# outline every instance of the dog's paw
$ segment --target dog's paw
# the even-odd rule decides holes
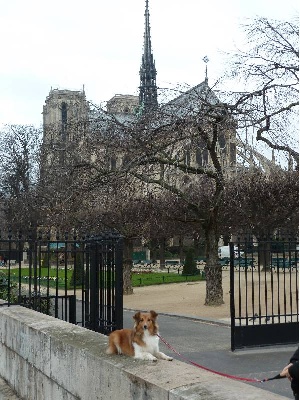
[[[138,359],[146,361],[151,361],[156,362],[158,359],[156,357],[149,353],[143,353],[145,354],[141,354],[137,356],[134,357],[137,359]]]
[[[168,356],[165,354],[161,352],[160,352],[156,354],[158,358],[162,359],[163,360],[172,361],[173,359],[173,358]]]
[[[150,361],[157,362],[158,360],[156,357],[150,354],[148,355],[147,355],[145,359]]]
[[[156,357],[149,353],[150,354],[146,354],[144,358],[144,360],[148,360],[150,361],[157,362],[158,360]]]

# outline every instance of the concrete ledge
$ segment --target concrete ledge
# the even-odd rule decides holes
[[[0,376],[6,380],[23,400],[114,400],[119,398],[123,400],[225,400],[255,400],[263,398],[265,400],[282,400],[288,398],[240,382],[221,377],[178,361],[169,362],[160,360],[156,363],[136,360],[120,356],[109,356],[105,354],[108,337],[19,306],[0,307]]]
[[[20,400],[20,398],[16,395],[8,384],[1,378],[0,379],[0,400]]]

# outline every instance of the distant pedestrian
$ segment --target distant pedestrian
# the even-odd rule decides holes
[[[281,376],[285,376],[286,377],[291,381],[291,386],[295,399],[295,400],[299,400],[299,348],[298,348],[293,355],[290,360],[289,364],[285,367],[284,368],[280,374]]]

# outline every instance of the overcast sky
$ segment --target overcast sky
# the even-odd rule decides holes
[[[38,126],[42,121],[42,109],[45,99],[51,88],[79,90],[85,85],[87,99],[98,104],[108,100],[116,94],[138,94],[140,64],[143,47],[144,17],[145,1],[140,0],[0,0],[0,26],[1,48],[0,79],[0,124],[33,124]],[[208,69],[209,83],[212,84],[224,70],[225,64],[220,52],[234,49],[235,45],[241,45],[241,34],[240,25],[247,18],[262,16],[272,19],[290,20],[299,13],[298,2],[294,0],[184,0],[149,0],[152,45],[157,71],[157,83],[159,87],[174,86],[178,83],[185,83],[195,85],[203,81],[205,76],[205,65],[202,60],[205,55],[209,58]]]

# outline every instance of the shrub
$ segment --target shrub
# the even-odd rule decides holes
[[[193,249],[189,249],[186,254],[185,261],[183,268],[182,274],[185,275],[196,275],[198,272],[196,264],[196,262],[194,259],[194,253]]]

